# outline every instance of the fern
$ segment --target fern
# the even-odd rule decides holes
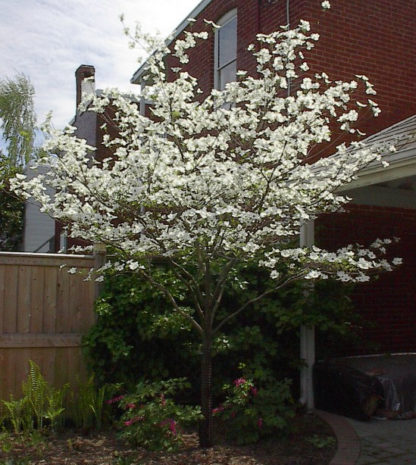
[[[13,430],[16,434],[22,431],[30,431],[33,427],[31,411],[28,401],[26,397],[19,399],[14,399],[12,394],[9,401],[3,400],[2,399],[2,403],[6,406],[7,412],[5,416],[5,420],[10,422],[13,428]]]
[[[12,395],[9,401],[2,401],[8,411],[5,420],[11,424],[15,433],[22,431],[29,432],[36,430],[43,430],[45,427],[45,420],[49,421],[52,430],[55,430],[62,418],[64,410],[63,406],[65,398],[69,385],[65,385],[60,389],[53,389],[47,382],[42,375],[39,366],[31,360],[29,362],[29,372],[26,380],[22,384],[23,398],[15,400]]]
[[[105,385],[95,391],[94,397],[91,400],[90,408],[94,414],[95,424],[98,430],[102,429],[103,415],[103,411],[106,393],[107,390]]]
[[[76,393],[72,392],[71,395],[71,415],[76,427],[85,430],[91,428],[93,425],[93,416],[92,412],[90,408],[91,400],[94,395],[94,386],[93,375],[86,382],[78,385],[78,392]]]
[[[41,373],[38,365],[34,362],[30,360],[29,363],[29,372],[27,380],[22,385],[23,394],[29,401],[32,408],[36,423],[37,429],[43,429],[43,420],[45,417],[48,400],[48,396],[50,388]]]
[[[77,394],[72,393],[72,404],[71,413],[76,427],[84,430],[88,430],[94,428],[101,429],[106,415],[106,397],[111,396],[114,391],[119,388],[119,385],[105,385],[97,389],[94,378],[94,374],[88,378],[87,381],[79,385]]]
[[[66,410],[63,406],[66,394],[69,389],[69,384],[65,384],[61,389],[56,389],[50,388],[47,397],[47,408],[45,413],[45,417],[49,420],[52,431],[56,431],[57,427],[62,426],[63,412]]]

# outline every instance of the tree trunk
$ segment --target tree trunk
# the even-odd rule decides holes
[[[204,337],[202,349],[201,370],[201,406],[203,417],[200,424],[199,435],[200,447],[205,448],[211,447],[213,444],[213,428],[212,405],[212,355],[211,351],[212,347],[212,339],[210,335]]]

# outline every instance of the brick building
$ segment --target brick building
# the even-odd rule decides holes
[[[99,96],[102,94],[102,90],[96,89],[95,82],[95,66],[82,64],[75,70],[76,101],[75,114],[69,124],[76,128],[74,134],[79,138],[85,139],[88,145],[95,147],[94,158],[100,161],[111,156],[112,154],[111,150],[103,145],[104,135],[109,134],[111,138],[117,137],[117,130],[114,122],[114,110],[111,105],[107,106],[104,112],[98,114],[91,111],[80,111],[78,107],[82,100],[94,95]],[[55,221],[54,248],[55,253],[61,250],[66,251],[72,247],[78,245],[86,245],[82,242],[68,238],[61,223]]]
[[[221,88],[235,77],[236,69],[243,69],[255,74],[255,65],[246,47],[254,41],[257,33],[269,33],[286,24],[294,26],[302,19],[309,20],[313,32],[318,32],[321,38],[307,59],[312,72],[324,71],[334,80],[352,80],[357,73],[367,75],[377,91],[376,99],[382,111],[378,118],[372,118],[370,114],[360,119],[360,127],[370,137],[387,140],[399,134],[407,135],[416,134],[416,68],[414,56],[416,49],[416,0],[333,0],[331,9],[323,12],[320,0],[202,0],[188,16],[197,20],[192,26],[187,19],[175,31],[174,38],[179,37],[188,28],[195,30],[207,29],[204,20],[214,21],[221,27],[213,36],[190,52],[190,61],[186,69],[198,79],[201,89],[207,92],[213,87]],[[372,325],[364,328],[364,345],[349,349],[352,353],[416,351],[416,250],[415,246],[416,224],[416,144],[410,141],[399,146],[395,154],[386,156],[391,164],[386,170],[375,164],[365,170],[359,180],[350,185],[348,193],[352,198],[349,214],[338,214],[321,218],[315,225],[314,240],[331,249],[352,242],[368,243],[379,237],[400,237],[400,242],[392,247],[392,256],[403,257],[404,264],[392,273],[385,273],[371,283],[358,286],[353,297],[355,307]],[[337,136],[335,142],[320,148],[316,156],[332,155],[341,138]],[[132,82],[144,85],[145,64],[133,74]]]
[[[312,31],[320,34],[320,40],[307,58],[312,73],[324,71],[334,80],[352,80],[357,73],[367,75],[377,90],[376,100],[383,112],[375,120],[369,113],[361,118],[359,127],[374,139],[389,140],[398,135],[416,135],[416,67],[414,56],[416,49],[416,0],[333,0],[331,9],[323,12],[320,0],[202,0],[188,16],[197,20],[192,26],[187,19],[179,25],[174,35],[174,40],[190,27],[194,30],[206,30],[205,18],[222,26],[214,35],[191,51],[187,70],[198,79],[201,89],[208,93],[212,87],[223,88],[226,83],[235,80],[236,69],[244,69],[255,75],[255,64],[246,47],[255,40],[256,33],[269,33],[286,24],[294,26],[303,18],[311,23]],[[394,154],[386,154],[385,158],[390,164],[386,170],[379,164],[373,164],[364,170],[358,180],[349,185],[347,193],[352,199],[348,214],[341,213],[323,217],[304,230],[301,239],[305,245],[315,242],[330,249],[339,247],[351,242],[368,243],[379,237],[400,237],[400,242],[391,247],[391,255],[403,258],[404,264],[393,272],[382,274],[377,280],[358,286],[352,296],[355,309],[372,325],[362,327],[363,344],[359,347],[332,347],[334,355],[379,352],[416,352],[416,143],[414,138],[401,143]],[[105,120],[111,123],[111,108],[103,115],[77,112],[71,123],[78,128],[76,134],[97,148],[97,158],[108,156],[101,144],[103,135],[102,124]],[[309,406],[314,405],[311,390],[311,372],[315,354],[314,330],[310,328],[301,328],[301,355],[307,363],[302,380],[302,400]],[[94,77],[94,67],[82,64],[76,72],[77,104],[85,92],[96,92],[88,78]],[[321,147],[313,153],[315,157],[331,155],[342,139],[337,135],[334,142]],[[145,64],[133,74],[132,82],[144,86]],[[56,249],[65,244],[61,227],[56,225]],[[141,114],[146,114],[146,102],[140,101]]]

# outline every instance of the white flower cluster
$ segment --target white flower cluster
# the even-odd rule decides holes
[[[280,250],[275,250],[266,254],[266,258],[260,263],[266,267],[272,269],[274,274],[277,266],[285,263],[290,273],[298,274],[300,270],[304,270],[302,274],[304,279],[313,280],[318,280],[332,278],[344,282],[365,282],[369,280],[371,273],[385,271],[392,271],[393,267],[401,264],[401,258],[394,258],[391,263],[382,257],[386,252],[385,246],[392,243],[392,239],[378,239],[371,244],[369,248],[365,248],[359,245],[349,245],[334,252],[330,252],[315,246],[308,248],[288,248]]]
[[[350,182],[364,166],[379,158],[385,147],[368,147],[361,143],[337,146],[337,155],[309,164],[310,154],[318,154],[316,147],[329,141],[336,126],[347,133],[358,133],[356,125],[363,110],[371,109],[376,116],[379,110],[373,101],[354,103],[354,92],[373,94],[374,90],[365,75],[352,82],[331,81],[325,73],[312,75],[304,58],[304,51],[312,48],[319,36],[309,33],[310,24],[303,20],[297,28],[259,36],[256,44],[250,47],[257,62],[257,77],[243,71],[238,73],[238,81],[228,84],[223,91],[215,90],[203,97],[197,81],[183,66],[189,59],[186,51],[208,37],[207,33],[186,33],[184,39],[175,41],[172,52],[166,45],[161,45],[148,61],[148,85],[143,96],[152,102],[151,117],[141,116],[136,101],[130,101],[116,91],[108,92],[90,102],[89,110],[102,112],[110,105],[114,110],[114,123],[119,131],[116,138],[106,137],[103,143],[113,151],[113,156],[103,161],[94,160],[95,149],[73,135],[73,127],[52,135],[45,148],[54,155],[49,172],[29,180],[19,177],[14,180],[14,188],[23,195],[35,198],[42,206],[42,210],[70,227],[69,235],[89,241],[107,244],[119,256],[118,261],[107,266],[147,273],[157,257],[175,264],[183,277],[185,264],[198,263],[201,274],[215,266],[230,272],[235,264],[255,261],[270,269],[272,277],[280,280],[279,267],[284,262],[291,274],[310,279],[333,277],[342,281],[364,281],[372,270],[392,267],[388,262],[376,258],[374,249],[348,248],[331,253],[314,247],[310,249],[288,248],[288,244],[298,237],[301,225],[323,213],[337,211],[349,200],[338,193],[340,187]],[[203,277],[187,276],[192,285]],[[289,96],[286,90],[290,79],[293,90]]]

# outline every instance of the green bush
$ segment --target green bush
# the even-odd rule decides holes
[[[116,398],[124,412],[121,418],[121,431],[120,436],[134,446],[140,446],[150,450],[165,450],[169,451],[176,450],[183,441],[182,436],[182,427],[196,422],[202,417],[199,407],[186,406],[177,404],[173,397],[176,392],[190,386],[184,379],[172,379],[167,381],[155,382],[141,382],[137,385],[134,393]]]
[[[163,296],[146,282],[139,281],[135,275],[113,276],[109,275],[105,283],[104,293],[96,303],[97,323],[83,340],[86,355],[91,372],[95,373],[98,384],[111,383],[122,383],[128,389],[134,387],[139,379],[163,379],[185,376],[193,359],[191,354],[196,355],[197,345],[192,332],[183,318],[173,315]],[[174,278],[167,273],[166,280],[172,281],[172,288],[175,284]],[[179,282],[175,294],[181,292]]]
[[[220,429],[224,431],[227,438],[232,440],[239,444],[248,444],[257,442],[261,439],[274,435],[287,433],[289,425],[288,420],[293,417],[295,408],[290,391],[290,381],[275,382],[270,387],[257,388],[252,380],[241,377],[234,380],[232,384],[223,386],[227,397],[223,404],[213,410],[214,419],[222,425]]]
[[[96,304],[97,322],[84,339],[87,358],[99,384],[121,382],[129,389],[142,379],[153,380],[183,377],[189,378],[192,388],[186,399],[197,402],[200,396],[197,391],[200,356],[200,341],[184,318],[174,313],[163,295],[146,282],[142,281],[135,274],[118,276],[109,274],[106,279],[104,292]],[[222,395],[218,387],[238,376],[238,370],[229,367],[236,367],[239,361],[244,360],[254,377],[262,383],[271,383],[280,379],[296,377],[300,366],[298,329],[301,324],[314,324],[325,334],[337,333],[339,342],[341,335],[350,335],[351,307],[348,296],[349,289],[337,283],[325,282],[306,292],[303,283],[297,283],[269,296],[253,305],[225,326],[215,341],[214,382],[215,396]],[[230,312],[258,292],[267,287],[267,274],[255,269],[241,271],[225,294],[219,316]],[[169,271],[160,269],[158,279],[164,282],[188,311],[191,303],[183,286]]]
[[[85,432],[92,430],[100,430],[111,422],[111,409],[108,404],[108,399],[113,395],[114,391],[120,387],[119,385],[113,385],[105,384],[99,387],[96,385],[94,375],[91,375],[88,380],[82,383],[78,383],[77,389],[71,392],[68,412],[68,416],[75,427]]]

